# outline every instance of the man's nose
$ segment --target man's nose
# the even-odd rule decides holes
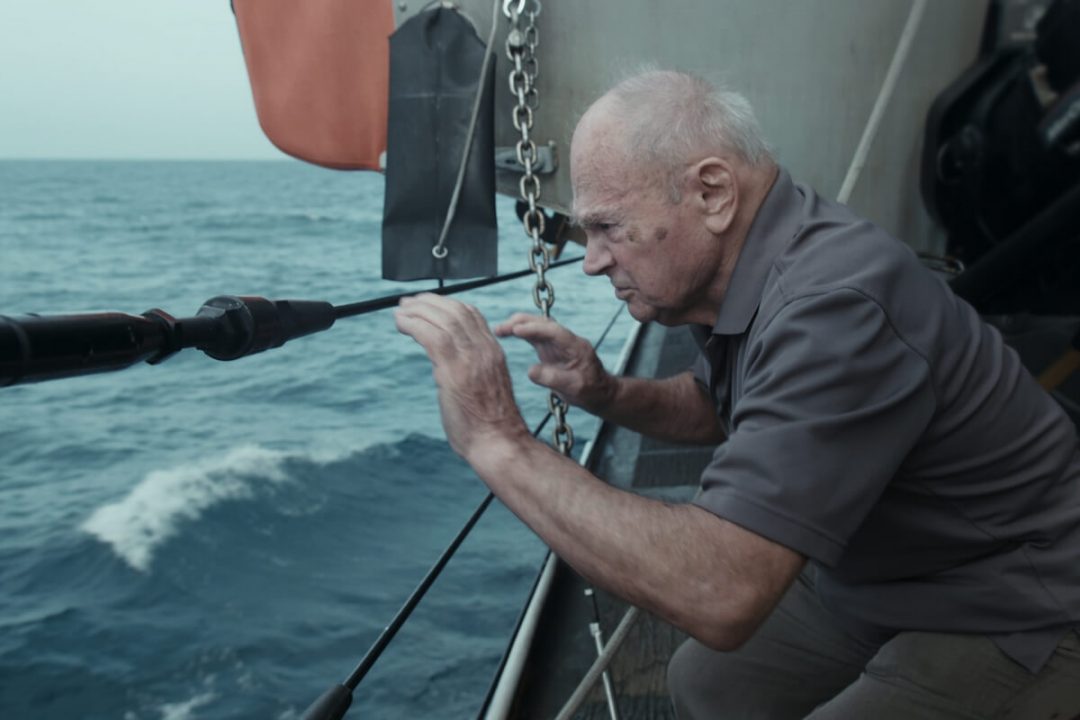
[[[612,256],[602,241],[595,238],[587,238],[585,250],[585,255],[583,263],[583,269],[586,274],[592,276],[601,274],[609,268],[612,264]]]

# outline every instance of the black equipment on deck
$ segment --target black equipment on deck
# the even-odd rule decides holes
[[[929,111],[923,150],[921,188],[928,211],[947,232],[947,252],[969,266],[953,287],[983,313],[1027,312],[1061,314],[1080,314],[1080,233],[1076,221],[1076,193],[1080,186],[1080,42],[1080,0],[1058,0],[1046,4],[1046,11],[1035,27],[1034,39],[984,49],[982,60],[943,91]]]

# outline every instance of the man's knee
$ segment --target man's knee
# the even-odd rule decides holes
[[[677,717],[681,720],[694,720],[702,718],[719,716],[724,703],[723,668],[724,659],[722,654],[709,649],[692,639],[684,642],[672,656],[667,669],[667,685]]]

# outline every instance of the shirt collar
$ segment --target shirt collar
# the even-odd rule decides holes
[[[738,258],[712,330],[713,334],[736,335],[745,332],[759,305],[767,276],[774,260],[788,244],[799,228],[803,195],[784,168],[780,167],[775,181],[753,220]]]

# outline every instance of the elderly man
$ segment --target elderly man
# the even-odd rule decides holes
[[[682,73],[653,72],[625,81],[592,105],[577,127],[570,152],[575,216],[588,235],[585,272],[608,277],[637,320],[690,326],[702,349],[693,371],[659,381],[610,376],[584,341],[550,320],[517,314],[494,330],[532,343],[540,357],[529,378],[592,413],[650,435],[684,442],[720,443],[693,504],[670,505],[614,489],[531,437],[514,402],[502,350],[476,309],[430,295],[401,301],[397,327],[420,342],[431,358],[448,440],[500,499],[584,577],[675,624],[691,636],[669,664],[669,685],[679,718],[1070,718],[1080,713],[1080,456],[1073,424],[1022,368],[1015,354],[897,240],[791,179],[770,157],[746,100]]]

